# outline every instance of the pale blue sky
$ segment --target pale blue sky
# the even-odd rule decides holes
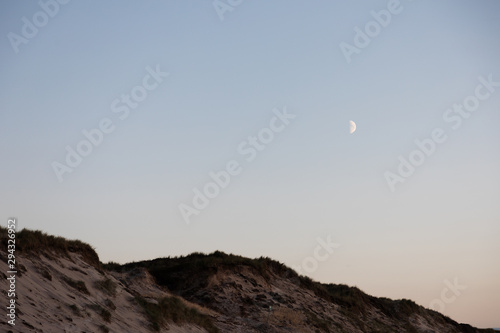
[[[42,9],[37,1],[5,1],[0,4],[0,102],[0,139],[2,186],[0,205],[3,217],[17,216],[22,226],[85,241],[95,246],[102,260],[124,262],[173,255],[220,250],[251,257],[268,256],[294,267],[313,255],[318,239],[329,236],[341,246],[308,275],[323,282],[348,283],[376,296],[413,299],[427,308],[446,286],[443,281],[457,279],[468,288],[442,311],[456,320],[484,327],[499,326],[500,292],[498,257],[500,250],[500,151],[500,87],[455,131],[443,119],[444,111],[474,93],[480,75],[500,82],[500,3],[496,1],[400,1],[401,10],[348,65],[338,45],[342,42],[353,44],[355,26],[362,28],[373,19],[369,12],[386,9],[388,1],[260,1],[244,1],[220,20],[211,1],[69,1],[15,53],[7,34],[22,34],[24,16],[30,21]],[[209,172],[221,170],[230,159],[239,161],[243,170],[188,226],[179,212],[179,203],[191,204],[194,189],[210,182]],[[384,177],[385,171],[396,172],[399,154],[407,157],[416,147],[413,140],[428,138],[438,126],[449,136],[404,183],[391,192]],[[111,119],[116,128],[60,183],[50,163],[64,163],[67,145],[74,149],[83,138],[82,130],[96,128],[103,117]],[[297,116],[251,163],[237,152],[239,144],[270,124],[275,107]],[[170,73],[124,121],[111,111],[111,102],[143,82],[147,66]],[[348,132],[348,120],[356,121],[358,128],[352,136]]]

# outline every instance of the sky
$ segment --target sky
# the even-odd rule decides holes
[[[227,0],[213,1],[11,1],[0,2],[0,142],[2,186],[0,208],[5,224],[9,217],[16,217],[20,226],[91,243],[103,261],[125,262],[219,250],[249,257],[269,256],[316,280],[355,286],[374,296],[409,299],[477,327],[500,327],[500,264],[500,172],[500,2],[455,0],[327,1],[284,0],[268,1]],[[350,120],[356,122],[356,131],[349,134]]]

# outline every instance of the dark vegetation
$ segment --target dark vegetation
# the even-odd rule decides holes
[[[363,313],[369,305],[383,305],[388,315],[401,311],[406,312],[421,308],[411,301],[403,300],[397,301],[369,296],[357,288],[341,284],[322,284],[314,281],[308,277],[300,276],[293,270],[283,264],[266,257],[250,259],[217,251],[211,254],[194,253],[185,257],[163,258],[120,265],[115,263],[105,264],[104,268],[117,271],[128,271],[138,267],[144,267],[153,275],[158,283],[179,294],[189,293],[192,289],[199,289],[206,286],[208,277],[222,269],[228,269],[238,273],[240,265],[249,267],[269,281],[273,276],[288,279],[299,286],[313,291],[317,296],[340,305],[358,315]],[[399,310],[390,307],[396,306],[395,301]]]
[[[327,301],[340,305],[340,311],[361,329],[367,329],[364,318],[369,308],[374,307],[384,314],[403,323],[407,332],[415,331],[409,321],[410,315],[421,314],[432,317],[437,322],[454,325],[460,332],[477,332],[475,328],[464,324],[460,324],[437,312],[425,309],[412,301],[404,299],[395,301],[385,298],[379,298],[368,295],[357,288],[341,284],[322,284],[314,281],[307,277],[298,275],[295,271],[281,263],[266,257],[251,259],[218,251],[211,254],[194,253],[183,257],[163,258],[120,265],[116,263],[101,264],[97,254],[91,246],[78,240],[68,240],[62,237],[52,236],[40,231],[34,231],[23,229],[16,233],[16,252],[35,256],[52,253],[61,254],[69,257],[69,253],[78,253],[84,261],[100,270],[104,269],[125,272],[140,267],[146,268],[159,284],[165,286],[173,292],[189,300],[198,291],[206,287],[211,276],[221,270],[228,270],[234,273],[240,272],[242,267],[248,267],[269,282],[276,278],[287,279],[299,287],[309,289],[317,296]],[[136,297],[136,301],[144,310],[151,322],[152,328],[158,330],[170,320],[176,323],[192,323],[205,328],[211,333],[218,332],[210,317],[201,313],[195,309],[188,307],[176,297],[159,298],[158,303],[152,303],[141,297]],[[311,312],[306,314],[307,319],[320,332],[332,330],[331,323]],[[109,296],[115,296],[116,284],[108,278],[95,282],[96,287]],[[65,278],[67,284],[85,294],[90,294],[84,282]],[[0,246],[3,251],[7,251],[8,235],[7,228],[0,226]],[[101,306],[94,308],[107,322],[111,321],[111,313]],[[246,301],[243,297],[243,302],[248,306],[257,306],[252,299]],[[51,280],[52,276],[48,272],[40,272],[44,278]],[[114,303],[108,299],[107,308],[114,311]],[[77,306],[70,306],[76,315],[81,314]],[[481,330],[481,332],[495,332],[492,330]],[[385,328],[381,327],[379,332],[384,332]],[[103,326],[101,330],[105,332],[107,328]],[[208,303],[211,299],[207,294]],[[192,298],[194,302],[200,301]]]
[[[101,332],[105,333],[109,333],[110,331],[108,327],[104,325],[100,325],[99,328]]]
[[[254,259],[250,259],[235,255],[217,251],[209,255],[198,253],[194,253],[184,257],[162,258],[147,261],[135,262],[122,265],[111,263],[103,265],[105,269],[117,271],[128,271],[138,267],[144,267],[153,275],[158,283],[169,288],[171,290],[177,291],[201,288],[205,286],[208,278],[220,269],[238,269],[239,266],[249,266],[268,281],[272,278],[273,274],[283,277],[294,278],[298,281],[304,277],[299,277],[297,273],[283,264],[265,257]]]
[[[190,323],[205,328],[210,333],[218,333],[219,331],[215,326],[209,316],[201,313],[195,309],[188,307],[176,297],[165,297],[157,300],[157,303],[148,302],[145,298],[139,296],[134,299],[142,308],[149,319],[153,330],[159,331],[162,326],[166,324],[167,321],[172,321],[177,324]]]
[[[111,321],[111,313],[106,309],[100,305],[98,304],[92,304],[88,306],[90,308],[98,314],[99,314],[104,321],[109,322]]]
[[[65,282],[71,287],[85,294],[90,295],[90,293],[87,288],[84,282],[85,281],[80,281],[74,280],[68,277],[63,277],[64,282]]]
[[[97,268],[100,267],[99,257],[95,251],[90,245],[80,241],[81,240],[68,240],[62,237],[49,235],[39,230],[33,230],[23,229],[16,232],[16,252],[37,255],[44,252],[54,252],[61,253],[68,257],[70,252],[82,255],[82,259],[89,264]],[[8,233],[7,228],[0,226],[0,242],[2,250],[6,251],[8,242]]]
[[[217,251],[211,254],[194,253],[187,256],[160,258],[152,260],[130,263],[122,265],[115,263],[104,264],[105,269],[123,272],[139,267],[144,267],[153,275],[159,284],[165,286],[173,292],[191,301],[200,303],[198,299],[191,297],[208,285],[208,279],[219,270],[227,269],[233,272],[239,272],[241,266],[247,266],[269,282],[273,277],[288,279],[298,286],[312,291],[317,296],[327,301],[340,305],[341,312],[349,318],[361,329],[367,329],[364,318],[369,308],[374,307],[389,317],[402,322],[408,332],[415,331],[409,320],[411,314],[426,314],[432,316],[438,322],[447,323],[458,326],[463,332],[467,325],[460,324],[437,312],[427,310],[408,299],[394,300],[370,296],[356,287],[352,287],[342,284],[324,284],[316,282],[308,277],[299,275],[292,269],[279,262],[266,257],[251,259]],[[327,332],[331,329],[329,322],[309,312],[306,317],[318,330]],[[209,305],[208,301],[202,305]]]
[[[112,297],[116,296],[116,287],[117,287],[116,283],[109,278],[106,278],[102,280],[95,281],[94,286],[99,290]]]
[[[73,305],[69,305],[69,307],[73,312],[76,315],[80,317],[83,315],[81,314],[80,310],[76,304],[71,304]]]
[[[313,325],[317,330],[317,331],[324,332],[330,332],[330,323],[326,320],[323,319],[316,316],[313,312],[307,310],[306,309],[305,314],[309,323]]]
[[[106,299],[104,302],[105,306],[110,309],[114,311],[115,309],[116,311],[116,306],[110,299]]]
[[[41,269],[40,271],[42,276],[47,279],[47,280],[52,281],[52,276],[48,270],[46,269]]]

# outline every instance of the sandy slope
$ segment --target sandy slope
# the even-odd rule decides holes
[[[43,332],[48,333],[71,332],[105,332],[105,326],[112,332],[152,332],[149,328],[149,322],[142,310],[133,300],[134,294],[138,293],[146,297],[150,296],[161,297],[169,294],[157,286],[149,274],[143,270],[138,270],[122,276],[118,274],[113,275],[100,271],[85,262],[76,254],[70,254],[70,258],[60,256],[42,255],[38,258],[34,257],[27,258],[23,255],[18,255],[18,272],[16,285],[17,297],[17,317],[15,326],[8,325],[3,318],[0,328],[0,332]],[[95,282],[108,277],[117,284],[116,295],[112,296],[96,287]],[[207,332],[202,329],[188,325],[180,327],[172,323],[160,332],[194,333]],[[83,281],[89,293],[80,291],[69,285],[68,280]],[[0,272],[7,272],[6,256],[5,252],[0,251]],[[7,300],[7,289],[6,276],[3,276],[1,287],[3,299]],[[111,314],[111,318],[108,323],[99,313],[102,309],[98,306],[108,310]]]
[[[152,332],[150,321],[134,298],[138,295],[152,304],[161,298],[175,295],[184,305],[210,317],[221,333],[274,333],[297,332],[307,333],[326,332],[359,333],[369,332],[476,333],[481,331],[467,325],[461,325],[437,313],[424,309],[409,301],[394,301],[371,297],[359,291],[354,291],[360,309],[345,303],[349,298],[332,300],[316,293],[288,269],[275,269],[273,265],[258,268],[249,264],[250,259],[238,259],[236,264],[228,264],[230,256],[219,254],[217,258],[224,258],[224,263],[213,266],[198,266],[192,262],[184,266],[186,258],[165,258],[156,260],[157,264],[170,262],[181,268],[164,271],[157,279],[168,277],[170,291],[158,285],[156,281],[141,263],[118,272],[109,272],[101,269],[96,256],[86,260],[79,254],[71,252],[67,254],[47,252],[29,254],[17,253],[18,264],[17,286],[17,315],[16,326],[8,325],[5,319],[0,323],[0,332],[43,332],[48,333],[71,332],[85,332],[89,333],[110,332],[125,333]],[[208,331],[193,325],[179,325],[169,322],[159,332],[199,333]],[[8,288],[6,279],[7,263],[6,253],[0,249],[1,292],[6,306]],[[104,287],[98,283],[106,280],[116,289]],[[350,287],[337,286],[337,293]],[[204,260],[199,254],[197,260]]]

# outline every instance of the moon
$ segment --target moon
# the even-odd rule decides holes
[[[356,131],[356,125],[354,121],[350,120],[349,123],[349,133],[352,134]]]

